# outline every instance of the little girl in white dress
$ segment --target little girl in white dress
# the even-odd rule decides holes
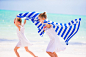
[[[14,20],[14,23],[17,28],[18,28],[17,31],[17,35],[19,39],[19,41],[14,49],[15,53],[16,53],[17,57],[20,57],[19,53],[17,51],[20,47],[24,47],[27,52],[28,52],[35,57],[38,57],[34,55],[28,48],[28,46],[32,45],[29,41],[24,34],[24,30],[25,30],[24,26],[26,22],[26,20],[24,20],[24,24],[23,25],[21,24],[22,22],[21,18],[16,17]]]
[[[31,44],[27,38],[25,37],[24,33],[25,27],[24,29],[24,24],[18,26],[20,26],[20,32],[18,28],[17,30],[17,35],[19,39],[19,41],[16,46],[19,47],[23,47],[31,45]]]
[[[50,41],[46,50],[47,53],[52,57],[58,57],[56,53],[57,52],[64,50],[65,48],[60,42],[59,38],[56,33],[52,26],[53,25],[47,24],[45,23],[46,26],[43,28],[48,36],[49,36],[50,40]],[[43,21],[44,23],[44,21],[47,17],[46,12],[39,14],[38,18],[40,22],[44,24]],[[46,29],[45,30],[45,28],[46,28]]]
[[[50,41],[46,50],[48,52],[58,52],[64,50],[65,48],[60,42],[59,38],[56,33],[52,26],[51,27],[46,29],[45,31],[48,36],[49,36],[50,40]]]

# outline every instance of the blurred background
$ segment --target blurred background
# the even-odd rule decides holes
[[[23,11],[34,11],[41,12],[45,11],[49,13],[53,13],[64,14],[68,14],[81,15],[86,15],[86,0],[0,0],[0,9],[8,10],[12,10]]]
[[[16,31],[17,28],[16,27],[14,24],[14,18],[15,18],[17,14],[22,13],[35,11],[38,12],[42,12],[46,11],[47,13],[48,19],[52,21],[54,21],[58,23],[67,23],[72,20],[80,18],[82,19],[81,22],[80,28],[77,34],[73,37],[72,38],[69,42],[69,44],[67,48],[64,52],[58,54],[61,54],[58,56],[62,57],[66,55],[69,57],[86,57],[86,0],[0,0],[0,57],[4,57],[8,56],[9,57],[13,57],[15,55],[13,51],[13,49],[16,45],[18,41],[18,39]],[[30,21],[27,21],[26,25],[25,26],[25,34],[28,39],[33,43],[37,45],[33,46],[32,47],[32,51],[36,52],[38,55],[40,52],[40,56],[43,55],[43,57],[46,57],[47,56],[46,53],[44,53],[49,41],[49,39],[47,35],[45,33],[44,37],[39,36],[38,32],[37,32],[38,30],[34,24]],[[59,37],[62,43],[64,43],[64,40],[60,37]],[[25,54],[23,50],[19,52],[22,54]],[[11,56],[8,55],[12,54],[11,55]],[[3,54],[5,53],[6,55]]]

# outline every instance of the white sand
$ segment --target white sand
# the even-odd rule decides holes
[[[58,54],[58,57],[86,57],[86,45],[68,45],[67,47],[66,45],[66,50],[56,53]],[[16,57],[16,56],[14,52],[14,48],[17,43],[17,41],[13,42],[12,41],[8,42],[5,41],[1,42],[0,43],[0,57]],[[42,57],[49,57],[47,53],[46,52],[46,48],[48,43],[42,42],[33,42],[35,45],[29,47],[29,51],[30,50],[36,54],[37,56]],[[20,55],[20,57],[34,57],[32,56],[28,53],[26,52],[24,48],[20,48],[18,51]]]

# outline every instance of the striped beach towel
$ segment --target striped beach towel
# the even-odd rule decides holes
[[[51,24],[52,25],[54,29],[57,34],[58,35],[64,39],[66,44],[67,45],[68,45],[68,41],[78,32],[80,25],[81,18],[73,20],[68,23],[57,23],[52,21],[46,20],[44,20],[44,23]],[[38,17],[39,13],[35,12],[29,12],[25,13],[21,13],[16,16],[22,18],[26,17],[26,20],[30,20],[31,21],[37,26],[39,35],[42,36],[43,36],[44,32],[43,27],[46,25],[41,23],[40,24]]]

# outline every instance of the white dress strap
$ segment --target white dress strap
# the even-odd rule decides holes
[[[24,23],[23,22],[22,27],[24,27]]]

